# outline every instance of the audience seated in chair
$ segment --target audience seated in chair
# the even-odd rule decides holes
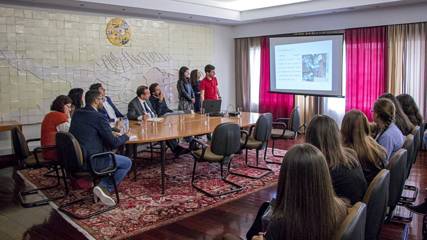
[[[330,176],[327,163],[324,156],[317,148],[310,144],[298,144],[291,148],[285,155],[281,166],[277,191],[277,198],[274,205],[270,206],[266,202],[261,208],[258,213],[254,223],[247,234],[247,239],[259,239],[280,240],[285,239],[324,240],[328,240],[332,239],[334,233],[344,219],[347,213],[347,208],[345,203],[335,195]],[[255,236],[261,232],[265,232],[265,236]],[[266,212],[269,207],[270,213]]]
[[[355,151],[349,148],[343,147],[339,130],[335,121],[330,117],[323,115],[317,115],[311,121],[307,129],[305,137],[305,141],[312,144],[321,150],[327,161],[330,170],[333,186],[337,195],[350,200],[351,204],[361,201],[367,188],[367,184],[361,167],[357,159],[357,155]]]
[[[70,114],[72,101],[69,97],[64,95],[59,95],[53,102],[50,108],[51,112],[45,115],[41,125],[41,146],[44,147],[55,146],[55,141],[56,133],[60,131],[68,132],[70,125]],[[55,149],[43,150],[43,158],[46,160],[56,160],[56,153]]]
[[[368,119],[364,113],[358,110],[351,110],[344,115],[341,127],[341,133],[344,146],[355,150],[357,157],[362,168],[368,185],[380,170],[385,168],[386,150],[374,140],[371,136]]]
[[[398,150],[403,147],[404,141],[404,137],[401,131],[395,123],[395,106],[392,101],[386,98],[379,98],[374,104],[373,111],[374,109],[373,117],[376,124],[379,130],[375,138],[377,142],[381,145],[386,149],[387,155],[385,165],[388,165],[389,158]]]
[[[90,86],[90,90],[96,90],[100,92],[103,99],[103,107],[98,111],[101,113],[110,121],[108,122],[116,122],[119,118],[123,118],[124,116],[118,109],[114,104],[110,97],[106,96],[106,90],[101,83],[95,83]],[[87,101],[85,105],[88,105]]]
[[[153,109],[158,116],[162,116],[166,114],[166,113],[170,113],[174,111],[168,108],[164,94],[161,90],[160,86],[158,83],[154,83],[150,85],[149,90],[151,95],[149,99],[150,102],[153,108]]]
[[[73,113],[77,110],[83,107],[83,98],[84,90],[81,88],[74,88],[70,90],[68,94],[68,97],[70,97],[72,101],[70,115],[72,118]]]
[[[386,93],[382,95],[378,98],[385,98],[390,100],[393,104],[395,108],[395,123],[402,133],[405,136],[411,133],[414,127],[414,126],[402,108],[399,102],[393,94],[389,93]]]
[[[74,113],[70,128],[70,133],[73,134],[81,146],[84,159],[88,159],[91,155],[111,150],[125,144],[129,139],[127,133],[119,136],[113,133],[107,120],[101,112],[99,112],[103,107],[103,95],[97,90],[91,90],[85,93],[85,100],[86,104],[85,108],[78,110]],[[93,189],[94,195],[102,201],[106,205],[110,206],[115,205],[115,200],[107,194],[114,190],[113,183],[107,178],[103,178],[98,185]],[[132,163],[128,157],[116,154],[115,157],[117,164],[117,170],[115,173],[114,177],[117,184],[121,182],[127,174],[131,167]],[[97,160],[96,165],[91,167],[96,170],[103,170],[111,165],[111,158],[106,158]]]
[[[127,116],[129,120],[137,120],[139,121],[157,117],[157,115],[154,110],[149,100],[150,98],[150,92],[147,86],[142,85],[137,88],[136,94],[137,96],[130,101],[128,105],[128,111]],[[176,157],[185,151],[179,144],[177,140],[169,140],[165,142],[167,145],[174,153]]]

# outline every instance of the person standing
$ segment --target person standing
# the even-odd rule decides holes
[[[190,75],[190,72],[188,67],[184,66],[180,68],[179,73],[179,79],[177,83],[177,87],[179,98],[179,102],[178,109],[184,111],[188,111],[193,110],[193,105],[195,102],[195,96],[189,79]]]
[[[82,153],[85,160],[85,168],[91,167],[92,169],[99,170],[106,169],[112,165],[112,160],[110,157],[98,158],[90,167],[87,161],[88,161],[91,155],[112,150],[119,147],[127,142],[129,139],[128,133],[121,135],[113,133],[108,121],[100,111],[103,107],[103,95],[97,90],[91,90],[85,93],[86,106],[74,113],[69,132],[74,135],[74,136],[80,144],[82,149]],[[102,203],[108,206],[116,205],[115,200],[108,194],[114,191],[114,186],[112,181],[107,177],[103,177],[97,186],[93,188],[93,192],[96,198],[100,199]],[[123,180],[129,171],[132,165],[131,161],[128,157],[116,154],[114,154],[117,165],[117,169],[114,175],[115,182],[118,184]]]
[[[200,112],[201,105],[200,92],[200,82],[201,73],[199,70],[195,69],[196,70],[192,70],[190,76],[190,81],[193,91],[195,95],[194,111],[198,113],[199,112]]]
[[[218,82],[216,76],[215,67],[209,64],[205,66],[205,74],[206,74],[205,78],[201,81],[200,86],[200,93],[201,103],[203,107],[203,101],[206,100],[217,100],[221,98],[219,92],[218,86]]]

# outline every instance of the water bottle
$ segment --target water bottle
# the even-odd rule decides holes
[[[123,119],[123,126],[125,133],[127,133],[129,129],[129,121],[125,116]]]

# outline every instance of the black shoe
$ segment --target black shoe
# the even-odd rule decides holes
[[[418,205],[412,206],[405,206],[406,208],[415,213],[424,215],[427,214],[427,201],[424,202]]]

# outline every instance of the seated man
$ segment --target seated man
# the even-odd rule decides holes
[[[170,113],[174,111],[168,108],[165,97],[158,83],[154,83],[150,85],[149,90],[151,95],[149,99],[150,102],[153,107],[154,110],[158,116],[162,116],[166,114],[166,113]]]
[[[98,90],[103,98],[103,107],[98,111],[101,113],[111,122],[116,122],[118,118],[121,118],[125,116],[117,109],[117,108],[112,101],[110,97],[106,96],[106,91],[103,87],[101,83],[95,83],[90,86],[90,90]]]
[[[128,134],[127,133],[120,136],[113,133],[107,120],[103,114],[99,110],[103,108],[103,98],[101,94],[98,90],[91,90],[85,93],[85,100],[86,104],[85,108],[80,109],[75,112],[72,119],[69,132],[73,134],[80,144],[81,146],[84,159],[88,161],[90,156],[94,154],[109,151],[126,143],[129,139]],[[109,196],[108,193],[114,191],[114,186],[110,178],[103,178],[98,185],[93,190],[94,195],[106,205],[111,206],[115,205],[114,199]],[[119,184],[127,174],[131,167],[132,163],[128,157],[116,154],[115,157],[117,164],[117,170],[114,176],[116,183]],[[101,159],[97,159],[92,169],[101,170],[111,166],[112,162],[110,158]]]
[[[150,96],[150,92],[147,86],[139,86],[136,92],[137,96],[129,102],[128,107],[128,111],[127,116],[129,120],[139,120],[139,121],[157,117],[157,115],[154,110],[149,100]],[[184,152],[184,148],[178,145],[178,140],[167,140],[166,143],[170,149],[174,152],[176,157]]]

